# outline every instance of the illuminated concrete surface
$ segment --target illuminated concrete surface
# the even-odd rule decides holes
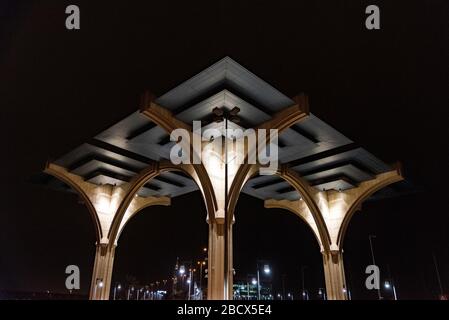
[[[121,233],[129,220],[142,209],[154,205],[170,205],[171,198],[197,190],[201,191],[207,211],[204,219],[209,225],[208,299],[232,299],[233,258],[232,225],[239,222],[235,207],[241,191],[264,201],[267,208],[283,208],[295,214],[309,226],[315,235],[322,253],[326,287],[328,299],[347,299],[342,251],[346,228],[353,214],[360,209],[363,202],[379,190],[403,179],[399,167],[388,166],[315,116],[309,110],[308,97],[302,94],[290,99],[231,59],[225,58],[159,98],[147,93],[143,96],[140,109],[79,147],[46,166],[41,182],[53,187],[77,192],[89,210],[96,229],[97,247],[90,294],[90,299],[109,299],[115,249]],[[279,156],[280,166],[273,175],[257,175],[261,167],[257,164],[240,164],[228,162],[228,185],[226,190],[224,171],[225,156],[241,156],[246,159],[254,150],[237,151],[231,148],[227,154],[210,148],[202,163],[173,165],[169,160],[170,151],[174,144],[169,138],[171,131],[180,128],[188,130],[190,142],[182,141],[183,150],[190,149],[195,133],[190,122],[201,119],[205,124],[203,130],[208,128],[223,129],[223,125],[210,120],[213,108],[220,107],[229,110],[236,106],[240,108],[241,123],[230,125],[244,129],[279,129]]]

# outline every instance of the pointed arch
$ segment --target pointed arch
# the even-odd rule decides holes
[[[88,195],[88,191],[86,185],[89,183],[82,180],[77,176],[71,174],[64,168],[49,162],[47,162],[45,166],[44,172],[56,178],[70,186],[79,196],[83,201],[87,208],[93,221],[94,226],[95,230],[95,235],[97,243],[100,243],[103,236],[103,234],[99,218],[96,210],[92,202],[92,201]]]

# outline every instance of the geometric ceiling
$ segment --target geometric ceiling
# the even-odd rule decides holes
[[[293,105],[294,101],[240,65],[229,57],[225,57],[208,68],[156,99],[156,103],[172,112],[175,117],[186,123],[191,124],[193,120],[201,120],[204,129],[218,125],[212,121],[212,110],[216,107],[231,109],[237,105],[240,109],[238,126],[245,128],[253,127],[270,119],[273,114],[280,110]],[[391,170],[390,167],[311,113],[307,117],[283,132],[279,137],[279,162],[287,163],[314,187],[323,190],[344,190],[352,188],[378,174]],[[120,184],[129,180],[153,160],[169,159],[170,149],[174,143],[170,141],[168,133],[137,111],[127,117],[55,161],[59,165],[95,184]],[[174,197],[197,190],[196,184],[187,176],[179,172],[166,172],[153,179],[138,193],[142,196],[169,196]],[[298,199],[299,195],[289,184],[274,174],[273,176],[256,176],[245,185],[242,192],[261,199]],[[41,175],[39,181],[59,189],[65,185],[50,176]]]

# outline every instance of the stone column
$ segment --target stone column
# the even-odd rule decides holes
[[[208,262],[208,300],[223,300],[225,297],[224,268],[224,224],[219,224],[215,222],[209,222],[209,239]]]
[[[225,270],[224,266],[225,262],[225,248],[224,229],[225,225],[221,223],[213,223],[209,222],[209,239],[208,262],[208,300],[223,300],[232,299],[233,295],[233,263],[232,254],[233,250],[232,243],[232,223],[229,227],[228,232],[228,262],[229,268],[227,284],[225,282]]]
[[[94,266],[91,283],[90,294],[89,300],[108,300],[111,286],[112,274],[114,258],[115,251],[116,245],[109,246],[108,244],[97,244],[96,248],[96,252]]]
[[[347,292],[344,269],[343,256],[341,251],[322,251],[323,257],[325,279],[327,296],[327,299],[332,300],[347,300]]]
[[[228,275],[227,282],[228,280],[227,287],[227,295],[226,299],[229,300],[233,300],[233,277],[234,273],[233,264],[233,225],[234,221],[229,225],[228,234]]]

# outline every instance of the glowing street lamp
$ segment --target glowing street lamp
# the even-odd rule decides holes
[[[389,282],[391,281],[385,281],[384,286],[387,290],[391,290],[392,288],[393,292],[394,300],[397,300],[397,296],[395,286],[393,281]]]
[[[181,276],[185,274],[185,266],[181,265],[183,266],[180,266],[179,271],[179,273]]]
[[[270,274],[271,273],[271,269],[270,269],[269,265],[264,265],[264,269],[263,269],[265,274]]]
[[[119,284],[114,287],[113,300],[116,300],[116,294],[117,290],[120,291],[121,289],[121,285]]]
[[[326,300],[326,294],[324,289],[323,288],[319,288],[318,293],[319,296],[322,297],[323,300]]]
[[[309,295],[307,290],[303,289],[302,294],[302,300],[309,300]]]
[[[260,300],[260,277],[259,262],[257,262],[257,286],[258,300]],[[263,269],[264,273],[268,275],[271,273],[271,270],[268,264],[264,264]]]

